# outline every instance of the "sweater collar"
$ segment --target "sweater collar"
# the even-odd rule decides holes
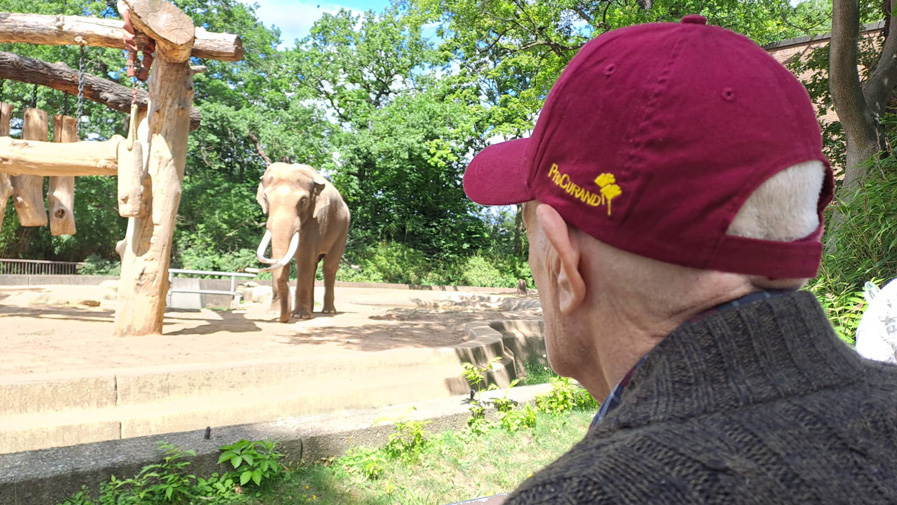
[[[597,431],[613,430],[683,419],[809,393],[822,389],[855,381],[860,373],[860,357],[837,337],[822,308],[810,292],[799,291],[756,301],[711,314],[679,327],[658,344],[635,371],[622,397],[621,405],[596,426]]]

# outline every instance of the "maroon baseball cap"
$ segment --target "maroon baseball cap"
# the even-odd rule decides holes
[[[707,26],[704,17],[691,15],[676,23],[644,24],[610,31],[589,42],[571,61],[550,92],[531,136],[490,146],[474,157],[464,176],[464,190],[473,201],[488,205],[504,205],[536,200],[553,206],[569,223],[605,243],[642,256],[689,267],[779,278],[815,277],[821,256],[822,214],[834,191],[830,165],[822,152],[822,137],[812,103],[804,87],[792,74],[750,39],[719,27]],[[727,235],[728,226],[750,195],[766,180],[792,165],[817,159],[825,165],[826,175],[818,204],[820,226],[807,237],[791,242],[768,241]]]

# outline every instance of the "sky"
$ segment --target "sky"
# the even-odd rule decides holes
[[[260,20],[267,26],[277,26],[281,31],[281,39],[286,47],[294,46],[295,40],[305,36],[315,21],[325,13],[337,13],[341,7],[351,10],[361,12],[368,10],[381,11],[389,5],[389,0],[331,0],[327,1],[309,0],[239,0],[247,4],[257,3],[259,6],[256,12]]]

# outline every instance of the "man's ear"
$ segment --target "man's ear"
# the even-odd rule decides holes
[[[557,278],[559,298],[559,307],[564,314],[569,314],[581,306],[586,296],[586,286],[579,268],[581,253],[580,245],[570,237],[571,228],[554,208],[545,204],[541,204],[536,209],[536,215],[539,225],[552,247],[559,261],[560,270],[557,274]]]

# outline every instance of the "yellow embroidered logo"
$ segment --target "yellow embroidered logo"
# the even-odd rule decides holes
[[[609,173],[602,173],[594,180],[595,184],[600,188],[600,193],[595,193],[591,192],[573,182],[570,178],[568,174],[561,173],[557,164],[552,164],[548,173],[548,177],[552,179],[552,182],[572,196],[593,207],[597,207],[601,205],[606,205],[608,216],[611,216],[611,201],[622,194],[622,189],[616,183],[614,175]]]

